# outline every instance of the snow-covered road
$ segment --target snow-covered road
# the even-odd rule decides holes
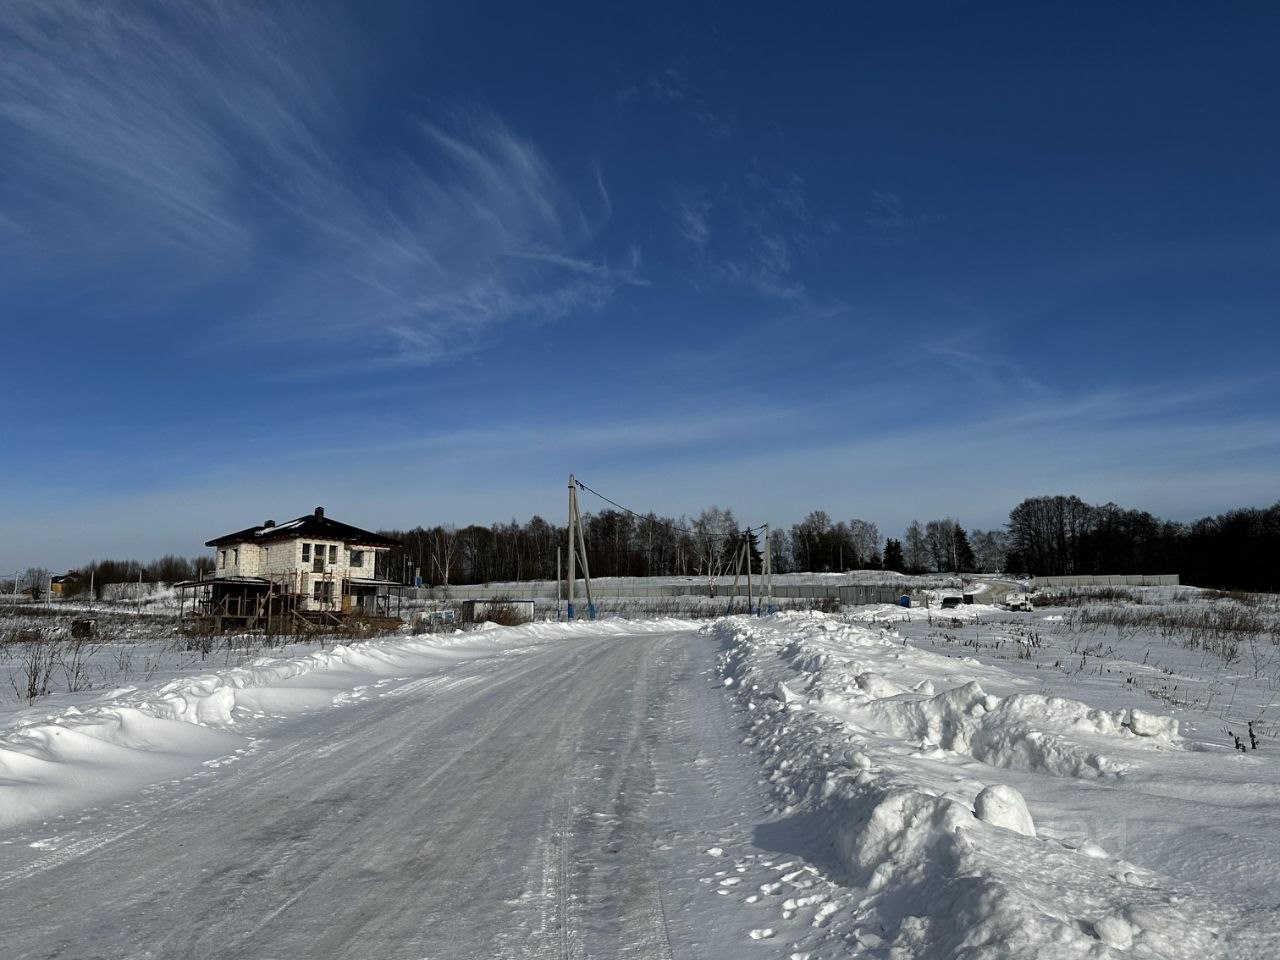
[[[420,676],[387,678],[353,691],[341,706],[261,723],[254,746],[238,760],[83,813],[0,834],[0,920],[4,957],[255,958],[732,957],[761,936],[740,897],[723,895],[769,860],[766,794],[714,675],[715,641],[693,632],[671,631],[602,636],[589,634],[458,661]]]
[[[441,958],[834,959],[847,956],[981,960],[1130,957],[1166,960],[1272,960],[1280,929],[1272,884],[1280,859],[1279,787],[1270,732],[1247,754],[1222,741],[1201,712],[1154,699],[1130,681],[1138,665],[1114,659],[1114,683],[1028,667],[918,649],[900,632],[899,607],[837,617],[802,612],[690,622],[543,623],[434,637],[398,635],[333,648],[278,651],[286,655],[30,708],[0,734],[0,960],[32,958]]]

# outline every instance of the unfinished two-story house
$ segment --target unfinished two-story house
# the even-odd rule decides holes
[[[385,555],[398,541],[327,518],[320,506],[312,513],[281,524],[269,522],[207,541],[206,546],[215,548],[214,572],[201,579],[178,584],[184,615],[194,616],[202,628],[218,632],[236,629],[286,632],[307,626],[340,625],[353,618],[376,621],[398,620],[402,585],[378,576],[378,566],[386,567]]]

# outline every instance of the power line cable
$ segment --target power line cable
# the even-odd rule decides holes
[[[699,532],[672,522],[657,519],[655,514],[644,515],[609,498],[590,487],[575,477],[574,481],[579,488],[590,493],[605,502],[641,521],[658,523],[671,529],[681,531],[697,537],[708,537],[713,539],[730,540],[735,540],[741,537],[743,533],[751,534],[762,532],[767,525],[763,524],[757,527],[747,527],[740,531],[736,531],[732,534],[708,534]]]

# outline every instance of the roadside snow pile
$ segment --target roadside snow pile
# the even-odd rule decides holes
[[[589,628],[593,635],[669,629],[669,621],[655,621],[647,625],[538,623],[515,628],[493,628],[444,636],[392,637],[338,646],[297,657],[260,659],[248,665],[178,679],[150,688],[122,687],[105,694],[98,703],[85,709],[70,706],[58,714],[26,719],[0,733],[0,829],[50,816],[128,794],[141,785],[190,773],[194,769],[231,762],[255,747],[250,735],[277,718],[354,703],[371,687],[414,676],[441,672],[458,661],[510,655],[549,640],[568,638]]]
[[[976,797],[974,803],[974,813],[978,819],[996,826],[1030,837],[1036,837],[1035,827],[1025,801],[1018,791],[1008,785],[995,785],[983,789]]]
[[[1123,820],[1132,813],[1123,789],[1130,772],[1166,756],[1183,755],[1174,721],[1138,710],[1102,711],[1070,699],[1033,693],[989,694],[983,685],[1015,690],[1018,683],[998,668],[913,650],[877,631],[816,614],[786,613],[763,619],[730,618],[707,628],[722,642],[721,669],[746,714],[750,744],[762,753],[782,814],[821,825],[837,858],[832,880],[849,892],[794,942],[794,953],[809,956],[840,955],[841,945],[854,944],[875,956],[995,958],[1105,957],[1118,950],[1135,957],[1266,956],[1268,937],[1248,930],[1243,910],[1199,895],[1193,887],[1109,854],[1090,835],[1061,826],[1091,802],[1093,815]],[[1037,823],[1037,809],[1046,814],[1047,827]]]
[[[779,651],[798,673],[798,680],[813,705],[859,728],[919,743],[921,749],[940,749],[968,755],[993,766],[1074,777],[1119,776],[1127,765],[1100,752],[1111,737],[1146,737],[1153,746],[1171,747],[1177,742],[1177,722],[1140,711],[1102,711],[1070,699],[1022,692],[1001,698],[990,694],[974,679],[935,693],[937,680],[926,678],[909,687],[885,675],[888,669],[901,675],[904,665],[919,667],[930,655],[904,649],[881,635],[828,620],[815,621],[813,615],[798,614],[789,618],[793,624],[809,624]],[[955,660],[944,659],[942,670],[954,670]],[[844,652],[832,653],[833,640]],[[823,669],[838,664],[839,669]]]

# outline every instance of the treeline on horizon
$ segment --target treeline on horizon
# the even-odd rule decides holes
[[[1008,523],[1000,530],[965,529],[955,518],[911,522],[901,536],[882,538],[875,523],[859,519],[835,520],[821,510],[811,512],[800,523],[769,531],[769,555],[774,573],[879,569],[901,573],[1002,573],[1038,576],[1177,573],[1185,584],[1231,590],[1274,592],[1280,587],[1280,501],[1268,508],[1244,508],[1186,523],[1164,520],[1144,511],[1121,508],[1115,504],[1091,505],[1074,496],[1054,495],[1024,499],[1010,513]],[[731,577],[745,541],[753,573],[760,573],[764,551],[761,530],[745,530],[730,510],[712,506],[691,519],[635,514],[611,508],[583,515],[583,531],[592,577],[694,576],[710,578]],[[555,579],[559,547],[562,575],[567,567],[567,528],[534,515],[529,521],[377,531],[402,542],[379,565],[378,575],[408,583],[417,575],[428,585]],[[167,556],[151,562],[96,560],[77,570],[81,590],[125,581],[176,582],[212,571],[212,558]],[[31,584],[47,581],[47,572],[32,569],[24,579]]]
[[[901,573],[1001,573],[1044,576],[1178,573],[1183,583],[1227,590],[1275,592],[1280,588],[1276,559],[1280,556],[1280,501],[1265,509],[1244,508],[1186,523],[1164,520],[1145,511],[1122,508],[1113,503],[1092,506],[1074,495],[1030,497],[1014,507],[1003,530],[966,529],[954,518],[911,522],[901,536],[882,539],[876,525],[866,520],[834,521],[823,511],[813,511],[799,523],[770,531],[770,558],[774,573],[879,569]],[[744,538],[748,540],[753,572],[760,573],[763,549],[756,534],[744,531],[730,510],[711,507],[692,519],[634,515],[612,508],[583,516],[583,530],[592,576],[731,576]],[[432,585],[556,578],[557,549],[566,543],[567,529],[535,515],[529,522],[380,531],[404,543],[390,553],[390,574],[402,567]]]

